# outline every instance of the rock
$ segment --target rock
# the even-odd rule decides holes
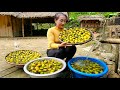
[[[108,73],[107,78],[120,78],[120,76],[117,72],[116,74],[114,70],[115,70],[115,64],[112,65],[108,65],[109,70]]]
[[[83,50],[87,51],[91,51],[89,50],[93,47],[92,46],[88,46],[88,47],[83,48]]]
[[[115,55],[111,53],[100,53],[101,57],[102,57],[106,59],[114,61],[115,59],[114,60]]]
[[[101,35],[98,33],[94,33],[93,35],[95,39]]]
[[[109,78],[120,78],[120,76],[116,73],[114,71],[110,71],[107,76]]]
[[[113,65],[107,65],[109,69],[109,71],[114,71],[115,69],[115,64],[111,64]]]
[[[107,59],[102,60],[108,65],[110,65],[115,64],[113,62]]]

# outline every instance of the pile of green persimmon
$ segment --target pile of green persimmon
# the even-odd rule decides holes
[[[92,38],[92,33],[88,30],[84,28],[73,27],[75,28],[70,28],[66,30],[61,31],[59,35],[59,37],[60,41],[65,42],[72,44],[80,44],[85,43],[91,40]]]
[[[103,72],[103,70],[104,70],[102,66],[101,66],[97,63],[90,60],[78,60],[72,63],[71,64],[71,65],[74,69],[84,73],[93,74],[97,74]]]
[[[49,60],[45,59],[43,60],[36,60],[28,65],[27,70],[30,72],[37,74],[49,74],[55,72],[59,70],[63,67],[63,64],[60,62],[56,60],[52,59]]]
[[[24,64],[31,60],[33,60],[41,57],[41,54],[35,51],[31,50],[19,50],[12,52],[8,54],[5,58],[7,62],[14,64],[18,65],[16,64],[20,65],[18,64]]]

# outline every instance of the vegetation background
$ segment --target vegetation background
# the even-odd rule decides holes
[[[67,25],[66,23],[65,28],[78,27],[79,27],[80,23],[78,20],[78,17],[82,15],[102,15],[106,18],[110,18],[110,17],[118,15],[117,14],[117,12],[68,12],[69,16],[69,22],[67,22]],[[54,23],[33,23],[34,28],[34,32],[36,32],[37,34],[39,29],[39,34],[41,32],[42,32],[41,35],[44,35],[42,36],[46,35],[47,30],[51,27],[54,26]],[[37,32],[36,31],[37,29]]]

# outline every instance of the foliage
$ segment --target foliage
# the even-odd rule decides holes
[[[82,15],[102,15],[106,17],[107,18],[109,18],[113,16],[117,15],[117,12],[68,12],[69,16],[69,22],[67,22],[67,25],[66,23],[65,28],[78,27],[80,26],[80,22],[78,21],[78,17]],[[35,29],[34,32],[38,33],[39,30],[41,32],[42,30],[42,33],[43,33],[42,29],[43,30],[45,31],[46,30],[49,30],[47,29],[51,27],[55,25],[52,23],[43,23],[41,24],[34,24]],[[44,32],[44,33],[46,36],[46,32]]]
[[[75,20],[70,20],[67,24],[66,22],[65,28],[78,27],[79,27],[79,21]]]
[[[106,18],[110,17],[110,14],[112,16],[118,14],[115,12],[68,12],[69,16],[69,21],[65,26],[66,28],[75,27],[79,27],[80,22],[78,21],[78,17],[82,15],[102,15],[106,17]],[[38,24],[38,30],[45,29],[47,29],[55,25],[51,23],[41,23],[43,24]],[[36,31],[37,29],[37,24],[34,24]]]
[[[102,15],[106,17],[106,18],[110,18],[109,17],[117,15],[117,12],[68,12],[69,16],[69,21],[66,25],[65,27],[67,28],[74,27],[79,27],[80,22],[78,21],[78,17],[82,15]]]
[[[75,20],[78,18],[78,16],[85,15],[93,15],[100,14],[100,12],[69,12],[69,19],[72,20],[70,19]]]
[[[69,12],[69,19],[72,20],[70,19],[75,20],[79,17],[77,16],[86,15],[102,15],[106,17],[106,19],[109,15],[114,14],[112,15],[117,15],[117,12]]]

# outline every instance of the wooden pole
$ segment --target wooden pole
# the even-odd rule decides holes
[[[102,40],[106,40],[106,36],[105,32],[106,26],[106,21],[105,19],[102,23],[101,21],[101,25],[102,29],[101,28],[102,32],[102,36],[101,34]],[[102,49],[104,49],[104,46],[107,44],[102,43],[101,46]]]
[[[113,38],[115,39],[111,38],[106,38],[108,39],[103,40],[105,39],[100,40],[101,43],[105,43],[114,44],[120,44],[120,39],[117,39]]]
[[[116,44],[116,49],[115,62],[115,73],[117,73],[118,68],[119,56],[119,44]],[[114,30],[116,31],[116,38],[120,38],[118,36],[118,30]],[[116,27],[116,29],[117,29],[117,28]]]
[[[32,19],[30,17],[30,25],[31,33],[31,37],[33,35],[32,28]]]
[[[50,29],[51,26],[51,25],[52,24],[48,23]]]
[[[112,37],[112,28],[110,26],[109,31],[110,29],[109,33],[109,37]]]
[[[37,31],[38,29],[38,22],[37,24]]]
[[[24,38],[24,18],[22,18],[22,35]]]
[[[83,22],[80,22],[81,26],[82,29],[83,26]]]
[[[117,71],[118,69],[119,55],[119,44],[116,44],[116,49],[115,62],[115,72],[118,73]]]

